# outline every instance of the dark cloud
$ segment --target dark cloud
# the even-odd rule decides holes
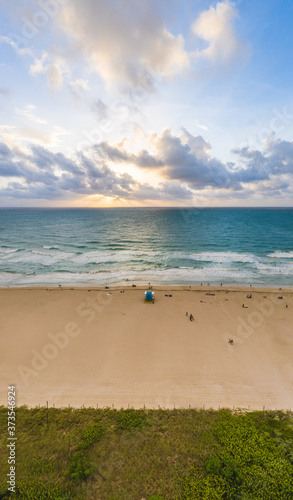
[[[97,99],[92,105],[92,110],[98,119],[101,120],[109,119],[110,112],[109,107],[108,105],[104,103],[101,99]]]
[[[159,188],[155,188],[147,184],[142,184],[126,173],[119,175],[111,169],[102,157],[97,161],[80,152],[75,161],[66,157],[61,153],[53,153],[43,147],[32,145],[29,153],[25,154],[23,151],[9,148],[6,144],[0,142],[0,177],[11,178],[6,188],[0,189],[0,198],[25,199],[44,199],[49,200],[72,199],[81,195],[102,195],[119,199],[144,200],[177,199],[191,198],[191,191],[183,187],[169,184],[161,184]],[[141,163],[149,162],[150,155],[145,151],[141,156]],[[107,152],[112,154],[118,160],[118,150],[113,153],[110,147]],[[92,149],[95,157],[97,149]],[[12,179],[19,178],[18,182]]]
[[[52,169],[53,167],[57,166],[61,169],[69,172],[75,175],[81,175],[82,173],[80,169],[76,164],[76,163],[71,160],[67,158],[61,153],[54,154],[49,151],[43,147],[34,145],[31,148],[33,154],[31,157],[31,162],[35,164],[40,168]]]
[[[161,136],[155,136],[153,140],[158,153],[158,160],[166,167],[164,171],[164,176],[169,179],[180,180],[188,183],[188,185],[194,189],[204,189],[208,187],[232,189],[240,189],[239,183],[235,180],[225,164],[209,156],[210,145],[200,136],[195,137],[185,131],[181,137],[174,136],[170,130],[166,130]]]
[[[27,154],[22,150],[9,148],[7,144],[0,142],[0,176],[8,180],[7,187],[0,189],[0,197],[5,198],[44,199],[52,200],[69,199],[84,195],[102,195],[118,199],[139,200],[159,200],[176,201],[191,200],[196,193],[211,196],[221,199],[245,199],[258,194],[262,197],[275,197],[280,199],[285,195],[289,196],[293,188],[293,142],[271,139],[262,151],[245,148],[233,150],[237,158],[237,163],[224,163],[212,157],[210,144],[200,136],[193,136],[184,129],[181,136],[175,136],[169,129],[160,135],[154,134],[150,139],[151,154],[146,148],[135,154],[126,150],[122,143],[115,145],[103,142],[94,146],[91,151],[92,156],[79,152],[74,160],[60,153],[53,153],[45,148],[33,145]],[[109,167],[110,162],[119,165],[132,164],[142,169],[157,173],[163,181],[156,187],[146,183],[141,183],[127,173],[119,174]]]
[[[293,142],[277,140],[272,140],[266,144],[264,151],[254,150],[246,148],[232,150],[239,160],[235,163],[230,162],[224,163],[210,155],[211,145],[200,136],[193,136],[183,128],[183,134],[177,137],[169,130],[165,130],[161,135],[153,134],[151,141],[152,149],[155,149],[155,154],[150,155],[148,151],[144,149],[135,155],[120,147],[110,145],[106,142],[101,143],[95,147],[103,159],[118,163],[127,162],[142,168],[154,168],[165,180],[174,181],[186,184],[189,188],[198,191],[209,188],[230,191],[239,197],[242,190],[246,189],[246,184],[260,184],[259,193],[267,190],[270,196],[275,189],[276,194],[289,189],[290,185],[286,179],[277,185],[275,181],[276,177],[293,174]],[[259,183],[267,181],[264,185]]]
[[[197,190],[204,189],[208,187],[232,189],[239,190],[241,186],[238,181],[227,166],[215,159],[209,157],[208,152],[211,148],[209,144],[201,136],[195,137],[184,130],[184,135],[180,137],[174,136],[170,130],[165,130],[161,136],[154,135],[152,139],[152,144],[156,150],[156,154],[151,156],[145,148],[136,155],[129,153],[123,149],[111,146],[106,142],[101,143],[95,147],[102,157],[106,160],[114,162],[127,162],[143,168],[155,168],[161,175],[165,179],[187,183],[190,188]]]
[[[232,150],[239,158],[239,162],[242,166],[237,175],[241,183],[254,182],[258,182],[268,180],[285,175],[293,176],[293,142],[271,139],[266,145],[265,149],[263,152],[256,150],[250,150],[248,147]]]
[[[11,151],[10,150],[6,144],[2,142],[0,142],[0,159],[2,160],[4,158],[11,157],[12,155]]]
[[[151,167],[162,167],[164,164],[159,160],[150,155],[147,150],[142,150],[139,154],[135,155],[131,153],[127,153],[122,147],[114,147],[108,144],[108,142],[103,142],[95,146],[95,149],[99,156],[109,161],[116,162],[136,164],[137,166],[150,168]]]

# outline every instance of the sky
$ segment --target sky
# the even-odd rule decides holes
[[[226,0],[215,2],[208,0],[13,0],[1,0],[0,11],[0,207],[100,207],[177,206],[199,207],[220,206],[293,206],[293,0]]]

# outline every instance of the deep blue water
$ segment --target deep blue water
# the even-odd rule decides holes
[[[0,209],[0,286],[47,285],[98,285],[131,283],[184,284],[240,284],[293,286],[293,209],[265,209],[219,208],[211,209],[121,208],[115,209]]]

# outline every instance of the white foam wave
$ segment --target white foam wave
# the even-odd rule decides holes
[[[54,272],[38,274],[28,274],[0,273],[0,286],[57,286],[61,284],[65,286],[99,286],[138,283],[176,284],[221,283],[252,283],[256,284],[275,283],[279,284],[281,276],[283,284],[292,281],[293,269],[289,272],[280,271],[278,267],[271,268],[264,265],[259,270],[251,267],[247,268],[214,267],[208,266],[197,268],[174,268],[164,269],[160,268],[140,269],[126,269],[125,267],[118,269],[111,269],[111,271],[87,272],[74,273],[66,272]]]
[[[256,267],[259,273],[265,275],[277,275],[281,274],[286,275],[293,275],[293,266],[287,263],[287,264],[284,263],[283,265],[275,266],[263,263],[260,263],[256,265]]]
[[[244,254],[233,252],[203,252],[201,253],[191,254],[189,258],[198,261],[207,261],[219,263],[229,263],[233,262],[250,263],[255,263],[258,259],[258,257],[252,254]]]
[[[127,250],[119,251],[106,251],[98,250],[86,252],[78,255],[74,252],[58,251],[53,247],[49,247],[43,246],[44,251],[37,249],[27,250],[19,252],[17,256],[13,257],[13,253],[17,252],[17,249],[12,249],[2,252],[6,254],[9,261],[18,262],[33,262],[32,253],[35,257],[36,264],[39,262],[38,255],[48,259],[49,265],[65,259],[79,265],[85,265],[91,263],[97,264],[111,262],[124,263],[137,260],[169,262],[172,264],[172,260],[189,260],[197,262],[211,262],[217,264],[227,264],[235,262],[246,263],[251,263],[253,264],[260,259],[252,254],[244,254],[233,252],[210,252],[192,253],[176,251],[167,252],[161,251],[131,251]],[[55,252],[50,252],[53,248]]]
[[[3,247],[0,248],[0,253],[5,254],[11,254],[17,252],[18,252],[19,249],[1,248]]]
[[[292,259],[293,257],[293,251],[284,252],[278,251],[272,253],[267,255],[267,257],[274,258],[288,259]]]
[[[57,252],[51,255],[51,254],[37,250],[27,250],[24,251],[7,255],[5,259],[7,263],[16,264],[32,264],[51,265],[55,264],[62,260],[68,259],[76,254],[72,253],[62,252]]]
[[[35,250],[30,251],[34,254],[41,255],[45,255],[47,256],[50,255],[46,252],[42,252],[37,250]]]
[[[128,261],[142,259],[150,261],[159,258],[162,262],[171,261],[175,259],[180,260],[193,260],[199,262],[204,261],[202,262],[229,263],[235,262],[246,263],[254,263],[258,260],[257,256],[250,254],[246,254],[227,252],[213,252],[191,253],[176,251],[177,252],[149,251],[92,251],[76,256],[72,259],[75,262],[80,264],[114,262],[126,262]]]
[[[261,280],[272,281],[274,276],[279,280],[292,281],[293,267],[290,261],[272,260],[270,256],[260,257],[253,254],[232,252],[204,252],[192,253],[176,251],[165,252],[161,251],[122,251],[98,250],[86,252],[78,255],[74,252],[65,251],[43,247],[30,250],[4,249],[6,253],[0,254],[1,266],[4,262],[6,268],[16,273],[1,273],[0,286],[11,285],[19,286],[32,285],[57,285],[61,282],[65,285],[97,285],[125,283],[126,281],[135,282],[179,283],[222,282],[226,283],[233,282],[256,282]],[[274,252],[273,256],[286,255],[286,259],[293,257],[293,252]],[[62,272],[57,272],[60,262],[66,261],[66,266]],[[43,268],[38,266],[44,266],[51,272],[39,274]],[[96,263],[89,268],[88,263]],[[33,269],[37,274],[31,274]],[[16,274],[18,272],[27,274]]]
[[[75,256],[70,260],[78,264],[98,263],[115,262],[128,262],[132,260],[142,259],[147,260],[156,256],[160,256],[164,255],[160,252],[155,252],[131,251],[94,251],[88,252]]]
[[[13,274],[4,272],[0,273],[0,286],[26,286],[31,285],[40,286],[49,285],[56,286],[60,284],[69,286],[80,285],[93,285],[118,284],[129,282],[153,282],[170,284],[175,283],[182,283],[224,281],[222,282],[246,280],[252,276],[246,272],[240,273],[234,270],[224,268],[215,270],[210,268],[196,269],[185,268],[183,269],[151,269],[138,271],[134,270],[126,270],[125,268],[109,272],[91,273],[69,273],[57,272],[37,274]]]

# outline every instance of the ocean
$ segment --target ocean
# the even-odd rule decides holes
[[[0,286],[90,286],[145,284],[173,284],[204,285],[208,284],[268,286],[293,286],[293,209],[289,208],[181,208],[119,208],[97,209],[0,209]]]

